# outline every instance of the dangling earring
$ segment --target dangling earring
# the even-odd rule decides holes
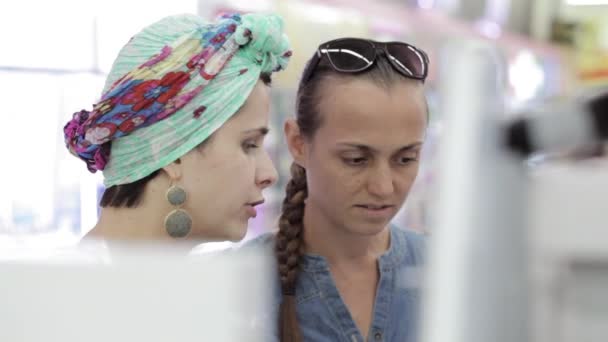
[[[192,225],[192,219],[188,213],[188,212],[179,207],[184,204],[186,200],[186,193],[184,189],[178,186],[174,185],[167,190],[166,197],[169,203],[176,208],[169,213],[165,218],[164,225],[167,232],[171,237],[176,238],[185,237],[190,232]]]

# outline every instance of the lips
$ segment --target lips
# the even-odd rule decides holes
[[[254,218],[258,215],[257,214],[256,206],[260,205],[264,203],[264,199],[256,201],[247,203],[246,202],[245,206],[247,213],[249,217]]]
[[[264,203],[266,201],[263,199],[253,202],[250,202],[246,204],[253,207],[255,207]]]
[[[384,222],[389,219],[395,214],[396,210],[396,206],[389,204],[379,204],[375,203],[373,204],[361,204],[353,206],[357,209],[357,215],[361,215],[366,220],[370,220],[370,222],[374,222],[378,223],[380,222]]]
[[[363,204],[361,205],[355,205],[358,207],[367,209],[372,210],[381,210],[394,207],[394,205],[382,204]]]

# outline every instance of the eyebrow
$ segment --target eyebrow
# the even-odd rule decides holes
[[[265,127],[258,127],[260,128],[251,129],[243,131],[243,134],[257,133],[258,134],[264,136],[268,134],[269,132],[269,128]]]
[[[374,148],[366,145],[354,143],[339,143],[338,145],[340,146],[351,147],[367,152],[373,153],[377,153],[379,151]],[[423,142],[416,142],[402,147],[396,152],[398,153],[407,152],[415,149],[421,146]]]

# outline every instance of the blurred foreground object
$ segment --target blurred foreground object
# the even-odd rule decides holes
[[[423,342],[548,341],[608,341],[608,296],[605,292],[608,282],[608,236],[606,232],[606,196],[608,192],[608,164],[607,160],[582,161],[582,157],[596,157],[604,151],[603,141],[608,139],[608,97],[606,92],[593,92],[559,105],[544,105],[533,108],[516,120],[506,123],[501,75],[505,69],[500,56],[493,47],[481,41],[456,42],[450,47],[452,56],[445,70],[446,79],[442,89],[442,109],[446,118],[439,162],[441,173],[437,187],[440,191],[434,213],[435,225],[429,245],[427,284],[423,305]],[[532,167],[530,156],[570,152],[567,168],[544,162]]]
[[[455,41],[449,47],[450,60],[441,65],[445,80],[442,85],[441,109],[445,117],[445,128],[440,147],[439,160],[438,199],[434,213],[433,234],[429,243],[427,289],[422,306],[422,342],[498,342],[527,341],[529,335],[527,302],[528,279],[526,235],[527,181],[525,166],[515,155],[503,147],[501,120],[505,111],[504,98],[504,85],[505,61],[496,49],[484,41]]]
[[[106,257],[97,258],[90,251],[84,256],[76,254],[53,261],[4,262],[0,264],[0,320],[2,324],[0,331],[0,341],[25,342],[47,341],[52,342],[165,341],[267,341],[260,333],[264,330],[254,318],[258,313],[268,312],[271,285],[267,260],[254,250],[233,255],[227,253],[185,257],[183,252],[165,246],[156,248],[124,245],[124,250],[113,248],[110,263]]]

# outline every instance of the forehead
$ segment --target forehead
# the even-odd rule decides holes
[[[402,81],[389,85],[381,85],[365,78],[351,78],[329,78],[321,89],[319,111],[322,118],[322,124],[317,134],[330,136],[333,140],[346,139],[355,140],[372,145],[399,145],[422,141],[426,127],[426,118],[427,112],[422,85],[416,82]]]

